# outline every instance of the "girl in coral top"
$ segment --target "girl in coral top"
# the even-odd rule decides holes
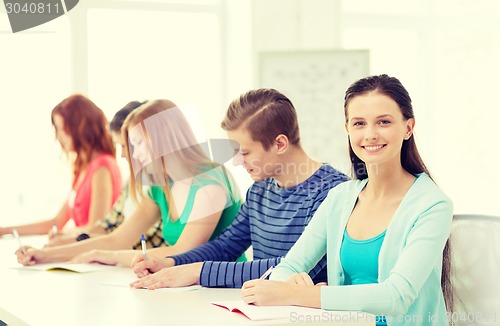
[[[46,220],[30,224],[0,228],[0,235],[11,233],[14,228],[21,234],[41,234],[52,233],[54,226],[61,230],[71,218],[77,227],[84,228],[93,225],[107,213],[120,194],[122,185],[120,172],[115,157],[115,148],[111,136],[107,130],[108,122],[103,112],[89,99],[82,95],[72,95],[61,102],[52,110],[51,117],[52,123],[55,129],[56,137],[65,153],[73,160],[73,179],[72,186],[69,196],[55,216]]]

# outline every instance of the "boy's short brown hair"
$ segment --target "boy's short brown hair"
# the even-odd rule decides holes
[[[246,128],[254,141],[259,141],[263,146],[267,151],[272,145],[276,137],[280,134],[286,135],[292,145],[299,145],[300,139],[298,123],[296,111],[290,100],[284,95],[274,89],[259,89],[249,91],[233,101],[229,106],[224,119],[221,124],[222,128],[227,131],[237,130],[241,127]]]

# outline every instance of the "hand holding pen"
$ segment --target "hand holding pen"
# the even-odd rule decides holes
[[[263,273],[259,279],[262,280],[266,279],[273,271],[275,267],[273,266],[271,266],[267,271]]]
[[[24,256],[25,255],[26,257],[26,251],[23,245],[22,244],[19,234],[17,230],[18,229],[13,229],[12,232],[17,241],[18,241],[19,247],[21,250]]]
[[[147,248],[145,240],[144,234],[141,234],[141,244],[142,252],[144,257],[144,261],[148,260],[147,259],[147,255],[146,248]]]
[[[19,245],[19,249],[14,253],[17,255],[18,262],[24,265],[32,265],[36,262],[32,259],[33,257],[28,247],[23,246],[18,232],[17,229],[13,229],[12,232],[17,241]]]
[[[157,257],[153,255],[147,257],[146,248],[146,243],[143,235],[142,234],[141,239],[142,254],[137,254],[133,259],[131,263],[131,267],[138,278],[141,278],[157,272],[162,269],[167,267],[171,267],[167,263],[171,258],[169,259]]]
[[[49,239],[56,237],[58,234],[58,230],[57,223],[53,223],[51,229],[48,234]]]

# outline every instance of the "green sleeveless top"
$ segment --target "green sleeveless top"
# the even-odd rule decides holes
[[[241,198],[235,198],[230,184],[224,170],[220,168],[216,168],[204,172],[194,177],[192,182],[184,208],[178,219],[174,223],[170,218],[168,211],[168,204],[162,188],[158,186],[152,186],[148,192],[149,197],[157,204],[160,209],[162,218],[162,231],[164,240],[168,246],[175,245],[189,219],[194,203],[196,195],[198,190],[205,186],[212,185],[221,185],[226,189],[228,194],[225,208],[222,213],[218,223],[215,228],[209,240],[211,240],[218,236],[224,229],[232,223],[239,210],[241,203]],[[246,257],[243,255],[236,261],[246,261]]]

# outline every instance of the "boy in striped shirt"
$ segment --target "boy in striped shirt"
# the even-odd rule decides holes
[[[274,89],[260,89],[247,92],[231,103],[221,126],[228,133],[228,138],[239,144],[233,162],[243,166],[255,182],[247,192],[246,200],[232,224],[226,228],[220,236],[213,240],[181,254],[161,259],[148,256],[147,261],[139,254],[133,262],[133,270],[140,279],[130,285],[136,288],[146,287],[150,289],[165,287],[177,287],[198,284],[208,287],[241,287],[245,281],[258,278],[271,266],[277,265],[300,236],[331,188],[347,180],[347,176],[328,165],[314,161],[305,153],[300,144],[299,129],[295,108],[288,98]],[[315,283],[326,281],[326,257],[323,257],[309,274]],[[235,262],[251,245],[253,249],[253,260],[246,262]]]

